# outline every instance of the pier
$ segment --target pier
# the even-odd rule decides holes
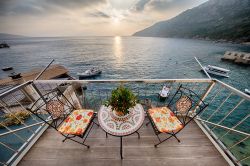
[[[237,64],[248,65],[250,65],[250,53],[240,52],[227,51],[221,59],[224,60],[231,61]]]

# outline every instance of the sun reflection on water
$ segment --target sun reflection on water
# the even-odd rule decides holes
[[[122,40],[120,36],[115,36],[114,38],[113,49],[116,60],[118,63],[121,63],[122,59]]]

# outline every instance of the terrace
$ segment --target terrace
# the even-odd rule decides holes
[[[152,107],[165,105],[180,85],[188,87],[200,96],[209,106],[186,127],[178,135],[181,141],[180,144],[173,137],[155,149],[154,144],[158,141],[151,126],[144,125],[148,121],[147,116],[139,132],[142,138],[138,139],[136,134],[131,135],[124,138],[124,159],[121,160],[119,154],[119,138],[111,136],[105,137],[105,133],[100,127],[94,126],[86,140],[86,144],[90,145],[90,149],[69,140],[62,142],[63,138],[58,132],[44,123],[33,115],[27,119],[22,121],[21,125],[6,126],[1,122],[2,129],[0,129],[0,164],[5,165],[96,165],[204,165],[250,165],[250,142],[249,138],[250,134],[250,97],[234,88],[218,80],[204,79],[155,79],[151,80],[73,80],[69,81],[61,80],[37,80],[26,82],[8,90],[0,95],[0,106],[2,115],[8,113],[13,115],[17,120],[19,118],[13,113],[20,110],[24,111],[40,96],[58,87],[62,91],[67,92],[69,86],[76,86],[81,87],[68,95],[68,100],[74,103],[77,99],[83,108],[92,109],[97,112],[102,104],[108,99],[113,89],[121,84],[130,88],[138,97],[140,102],[144,107],[144,111],[148,110],[146,101],[150,101]],[[163,85],[167,85],[171,87],[170,96],[165,102],[158,101],[157,94]],[[44,115],[45,118],[49,117]]]

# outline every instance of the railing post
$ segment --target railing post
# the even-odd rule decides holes
[[[42,94],[39,90],[34,83],[33,81],[32,84],[31,84],[34,89],[39,96],[40,96],[42,100],[46,103],[46,100]]]
[[[211,82],[206,89],[205,93],[202,95],[201,100],[196,106],[193,112],[196,112],[196,110],[198,107],[202,102],[202,101],[206,100],[205,99],[208,95],[214,86],[215,85],[215,81],[213,80],[211,80]]]

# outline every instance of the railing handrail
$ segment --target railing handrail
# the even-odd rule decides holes
[[[214,81],[215,81],[228,89],[232,92],[249,101],[250,101],[250,96],[243,92],[225,83],[217,79],[214,79]]]
[[[234,93],[245,99],[250,101],[250,96],[239,90],[217,79],[213,79],[196,78],[192,79],[114,79],[96,80],[36,80],[33,82],[42,83],[56,83],[60,82],[65,83],[77,82],[84,83],[112,83],[116,82],[125,83],[131,82],[140,83],[163,83],[167,81],[170,82],[214,82],[212,81],[216,82],[225,87]]]
[[[238,130],[227,127],[223,125],[218,124],[205,120],[202,119],[198,117],[196,119],[198,120],[212,125],[218,127],[232,131],[246,136],[250,136],[250,133],[243,132]]]
[[[4,92],[0,94],[0,98],[5,96],[15,91],[20,89],[25,86],[32,83],[32,81],[28,81],[26,82],[25,82],[12,88],[7,90]]]
[[[33,127],[39,125],[46,123],[42,121],[43,122],[40,122],[29,125],[16,129],[2,133],[1,132],[0,137],[10,134],[11,134],[18,131],[25,130],[25,129]]]
[[[213,80],[209,79],[205,79],[195,78],[193,79],[112,79],[94,80],[34,80],[34,82],[41,83],[56,83],[60,82],[67,83],[73,82],[88,83],[112,83],[117,82],[124,83],[128,82],[143,83],[163,83],[167,81],[172,82],[210,82]]]

